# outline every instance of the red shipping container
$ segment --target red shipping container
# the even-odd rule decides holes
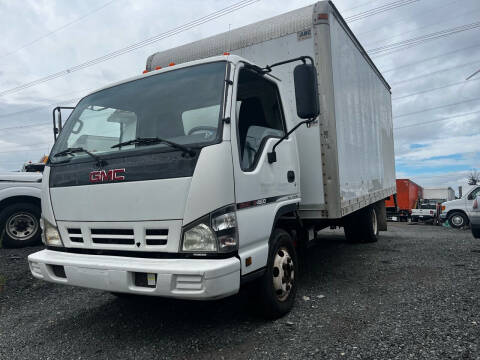
[[[399,212],[406,212],[410,213],[412,208],[416,208],[419,199],[423,198],[423,188],[409,179],[396,179],[397,197],[397,204]],[[392,194],[386,201],[386,208],[395,208],[394,198]]]

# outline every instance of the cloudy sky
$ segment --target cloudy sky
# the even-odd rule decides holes
[[[72,105],[91,90],[139,73],[144,69],[147,55],[235,28],[310,4],[313,0],[260,0],[235,12],[181,33],[101,63],[16,92],[6,91],[99,57],[169,30],[231,5],[240,0],[187,0],[170,2],[149,0],[30,0],[22,1],[0,0],[0,148],[0,170],[18,170],[25,161],[35,161],[48,152],[52,144],[51,109],[58,105]],[[380,49],[371,53],[373,59],[392,87],[397,178],[410,178],[424,186],[465,186],[465,178],[472,168],[480,168],[480,74],[467,81],[467,77],[480,68],[480,0],[336,0],[335,4],[346,19],[373,9],[379,10],[398,4],[408,4],[350,22],[352,29],[367,50]],[[392,52],[383,50],[384,46],[459,27],[469,24],[472,29],[434,40]]]

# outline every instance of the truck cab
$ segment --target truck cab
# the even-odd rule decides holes
[[[276,161],[271,164],[266,160],[273,147],[286,133],[291,109],[285,108],[278,79],[252,70],[252,64],[237,56],[221,56],[157,70],[98,91],[83,98],[72,113],[53,148],[44,172],[43,211],[44,241],[48,249],[29,256],[33,276],[50,281],[120,292],[199,299],[224,297],[237,292],[242,278],[264,268],[269,254],[268,240],[271,236],[276,217],[293,211],[300,202],[298,158],[295,134],[290,134],[276,149]],[[126,259],[118,255],[132,255]],[[286,257],[288,247],[283,247]]]
[[[461,228],[469,224],[470,222],[469,218],[472,216],[473,209],[473,205],[474,201],[479,194],[480,196],[480,186],[474,186],[459,199],[448,201],[441,204],[441,208],[440,219],[444,222],[448,221],[449,225],[454,228]]]

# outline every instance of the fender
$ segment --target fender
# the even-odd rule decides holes
[[[294,203],[289,203],[281,206],[277,209],[276,214],[274,218],[272,226],[271,232],[272,234],[274,230],[279,219],[283,216],[289,213],[295,212],[299,207],[299,202],[292,202]],[[270,241],[269,239],[269,243],[270,245]]]
[[[36,198],[41,199],[41,189],[36,187],[30,186],[12,186],[14,187],[9,187],[0,191],[0,201],[16,196],[28,196]]]

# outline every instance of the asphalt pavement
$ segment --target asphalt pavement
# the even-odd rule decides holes
[[[427,225],[390,224],[388,232],[383,233],[379,242],[371,244],[351,244],[346,242],[341,231],[321,231],[322,238],[303,258],[302,275],[294,309],[284,318],[274,321],[267,321],[258,316],[247,292],[215,302],[193,302],[152,298],[121,299],[105,292],[50,284],[34,279],[30,274],[26,260],[27,255],[42,248],[0,249],[0,359],[292,359],[480,359],[480,240],[473,239],[470,232]]]

